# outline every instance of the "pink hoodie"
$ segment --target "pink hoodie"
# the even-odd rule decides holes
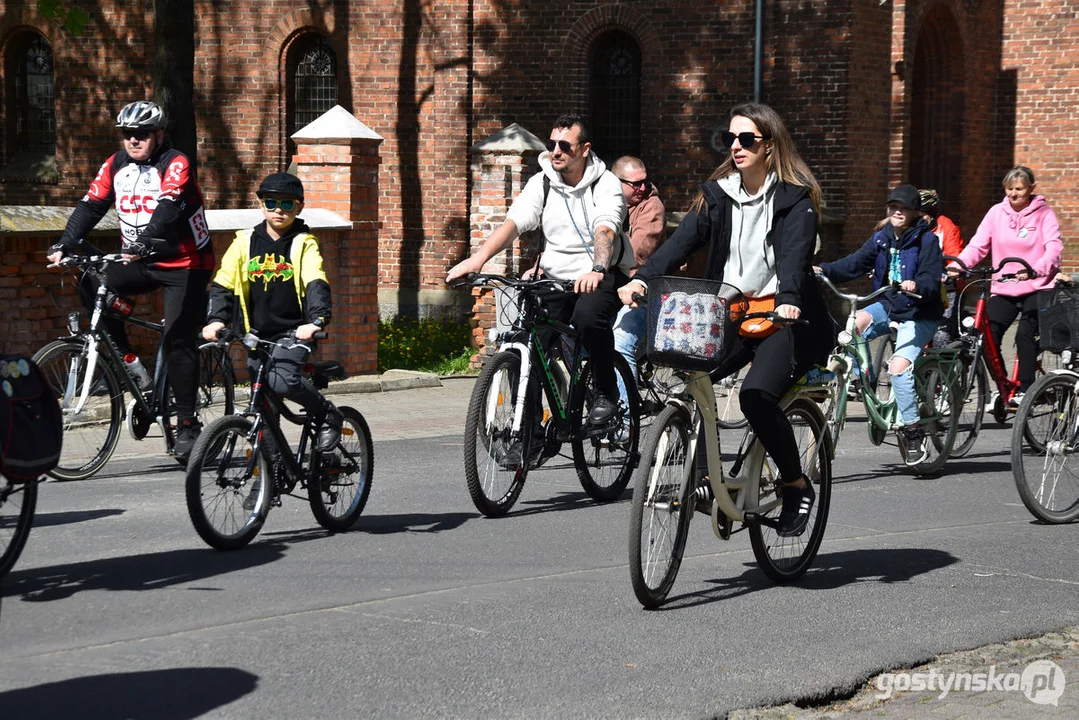
[[[1054,278],[1061,264],[1063,248],[1057,217],[1041,195],[1033,195],[1029,205],[1018,213],[1013,210],[1007,198],[989,210],[980,224],[976,233],[959,257],[969,267],[973,267],[991,251],[994,264],[1007,257],[1018,257],[1028,262],[1038,275],[1035,279],[1019,282],[1000,282],[994,278],[991,292],[1004,296],[1015,297],[1053,286]],[[1002,273],[1014,273],[1023,269],[1021,265],[1011,263],[1003,268]]]

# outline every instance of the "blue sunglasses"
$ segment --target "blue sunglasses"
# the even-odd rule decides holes
[[[263,198],[262,202],[266,209],[271,211],[280,207],[281,210],[285,212],[290,212],[294,210],[298,201],[294,199]]]

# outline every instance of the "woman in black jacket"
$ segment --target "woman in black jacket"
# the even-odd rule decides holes
[[[832,325],[813,274],[812,257],[815,251],[821,192],[815,178],[798,153],[780,116],[764,104],[748,103],[732,108],[728,130],[721,134],[731,153],[703,184],[688,213],[674,233],[619,292],[623,303],[634,306],[633,293],[646,294],[648,279],[671,272],[683,264],[692,252],[706,243],[709,248],[706,277],[732,284],[751,299],[775,296],[775,313],[788,319],[805,318],[810,324],[785,325],[764,338],[739,337],[723,364],[711,374],[715,381],[753,362],[740,391],[740,407],[756,435],[779,469],[783,488],[778,534],[785,536],[801,535],[807,526],[815,494],[802,469],[793,429],[779,405],[780,398],[814,365],[823,361],[834,345]]]

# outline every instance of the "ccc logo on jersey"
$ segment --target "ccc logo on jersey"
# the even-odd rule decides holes
[[[145,212],[152,213],[157,206],[157,198],[153,195],[124,194],[117,197],[117,208],[119,212],[126,213],[134,213]]]

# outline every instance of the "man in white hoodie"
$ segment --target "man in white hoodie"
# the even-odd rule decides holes
[[[619,180],[592,151],[587,128],[581,117],[566,114],[557,119],[546,143],[548,150],[539,155],[540,172],[531,177],[507,213],[507,220],[492,232],[476,252],[453,267],[447,274],[446,283],[479,271],[487,261],[508,246],[521,233],[541,228],[546,241],[538,265],[545,277],[573,282],[575,295],[554,311],[577,328],[590,355],[596,388],[601,392],[588,417],[591,425],[607,424],[617,409],[618,393],[613,365],[614,351],[612,320],[621,306],[615,291],[628,280],[627,273],[634,263],[633,251],[620,232],[627,205]]]

